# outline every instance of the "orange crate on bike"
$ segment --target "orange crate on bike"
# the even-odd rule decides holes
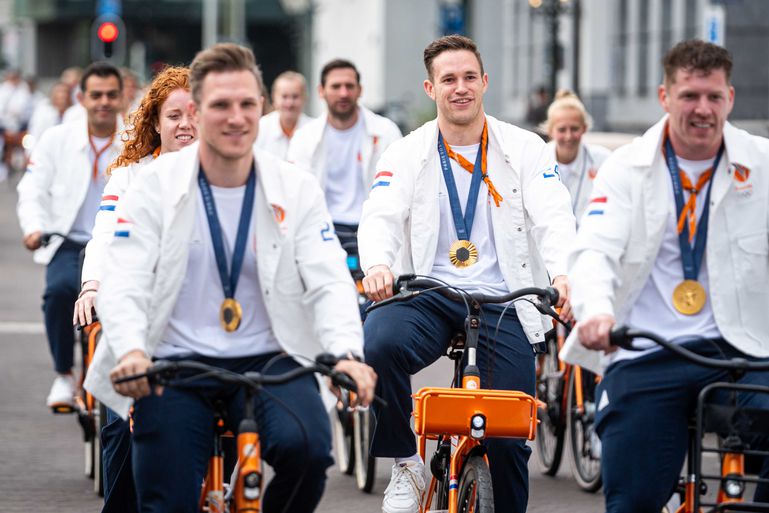
[[[527,394],[518,391],[450,388],[429,388],[421,388],[414,396],[415,402],[414,416],[416,433],[421,436],[442,435],[461,435],[469,436],[471,418],[478,413],[486,416],[486,437],[509,437],[534,439],[537,420],[537,407],[535,399]]]

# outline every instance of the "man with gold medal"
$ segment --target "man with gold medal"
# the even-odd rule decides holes
[[[475,43],[464,36],[447,36],[432,42],[423,52],[427,77],[423,89],[437,105],[437,118],[392,144],[377,163],[377,174],[364,207],[358,237],[366,294],[376,302],[392,295],[393,275],[413,273],[428,275],[468,291],[501,294],[526,286],[548,286],[551,282],[562,294],[563,315],[569,318],[568,287],[565,277],[565,258],[574,238],[575,222],[567,189],[563,185],[544,142],[535,134],[492,118],[483,111],[483,96],[489,82]],[[374,406],[377,423],[371,447],[372,455],[395,459],[382,507],[384,513],[416,513],[424,485],[424,464],[417,454],[415,436],[408,423],[412,407],[409,377],[444,355],[451,336],[461,329],[466,313],[464,306],[427,291],[410,301],[395,303],[371,312],[364,323],[366,360],[379,375],[378,392],[389,402],[386,413]],[[501,305],[483,306],[478,362],[482,386],[535,393],[535,344],[542,341],[547,328],[540,314],[523,300],[504,311]],[[528,459],[531,451],[522,440],[492,439],[487,441],[496,511],[525,512],[528,498]]]
[[[660,511],[675,489],[687,449],[687,428],[699,391],[711,382],[731,380],[727,374],[683,361],[649,342],[635,341],[643,351],[633,352],[609,346],[608,332],[617,323],[654,333],[712,358],[737,357],[753,360],[769,358],[769,140],[741,131],[726,121],[734,104],[734,89],[730,82],[732,60],[726,49],[695,39],[677,44],[664,56],[664,82],[659,87],[659,101],[667,115],[634,142],[615,151],[603,165],[595,180],[589,207],[580,222],[576,248],[568,262],[577,326],[560,354],[566,360],[604,373],[597,394],[596,430],[602,442],[602,471],[607,512]],[[768,373],[746,373],[740,383],[769,385]],[[756,408],[769,409],[767,397],[743,395],[739,400]],[[769,503],[769,486],[758,485],[755,500]],[[749,443],[767,448],[765,436]],[[765,462],[760,476],[769,478],[769,462]]]

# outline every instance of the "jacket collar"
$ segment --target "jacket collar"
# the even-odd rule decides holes
[[[72,126],[72,132],[76,137],[74,145],[78,150],[85,150],[90,148],[89,131],[87,121],[87,114],[82,117],[70,122]],[[116,132],[111,144],[113,148],[118,149],[122,148],[121,133],[124,127],[123,124],[118,121],[116,125]]]

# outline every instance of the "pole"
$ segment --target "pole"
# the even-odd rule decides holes
[[[550,99],[553,100],[557,91],[557,82],[558,66],[559,62],[558,53],[559,17],[558,0],[549,0],[546,10],[550,20],[550,40],[551,46],[549,87]]]
[[[580,66],[581,62],[580,58],[581,46],[581,0],[573,0],[573,21],[574,25],[573,58],[573,90],[576,95],[580,97]]]
[[[203,0],[202,41],[202,47],[205,48],[212,46],[218,41],[218,0]]]

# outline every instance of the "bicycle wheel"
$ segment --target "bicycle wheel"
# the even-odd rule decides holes
[[[332,422],[334,438],[334,446],[336,458],[336,463],[339,469],[343,474],[352,475],[355,468],[355,463],[353,425],[354,420],[352,414],[345,408],[341,409],[335,408],[332,412]]]
[[[375,479],[376,458],[370,454],[370,441],[375,425],[375,420],[373,414],[369,408],[363,409],[359,408],[355,410],[353,417],[354,431],[355,474],[358,488],[362,491],[368,493],[372,491]]]
[[[545,403],[546,407],[538,409],[538,417],[540,421],[537,426],[536,443],[538,458],[543,469],[542,472],[546,475],[553,476],[557,474],[562,457],[565,435],[565,420],[562,410],[563,391],[564,389],[563,376],[559,369],[559,363],[556,344],[551,339],[548,343],[548,351],[540,360],[540,368],[537,380],[537,398]]]
[[[568,422],[573,474],[578,485],[582,490],[593,493],[599,490],[602,486],[600,452],[600,442],[594,430],[596,406],[595,397],[596,382],[595,381],[595,374],[580,368],[583,406],[581,413],[577,408],[576,393],[576,371],[572,372],[569,380],[568,405]]]
[[[494,513],[494,504],[492,484],[489,468],[483,457],[478,455],[473,455],[466,461],[461,474],[458,491],[458,498],[457,511],[460,513]]]

